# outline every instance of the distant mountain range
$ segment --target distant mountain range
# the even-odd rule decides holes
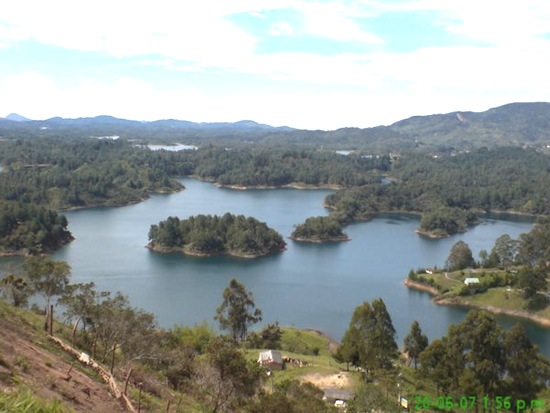
[[[41,121],[31,120],[16,114],[11,114],[5,118],[0,118],[0,136],[4,138],[50,136],[119,136],[130,139],[177,141],[183,140],[194,143],[224,139],[233,141],[238,140],[262,142],[270,144],[287,143],[312,144],[329,148],[348,149],[360,149],[378,151],[414,149],[445,150],[511,145],[548,146],[550,142],[550,102],[512,103],[482,112],[455,112],[425,116],[415,116],[390,125],[367,128],[344,128],[332,131],[315,131],[294,129],[290,127],[274,127],[248,120],[231,123],[224,122],[200,123],[172,119],[147,122],[119,119],[108,115],[89,118],[65,119],[57,117]]]
[[[31,120],[15,113],[13,113],[2,119],[11,121],[20,122],[28,121],[32,124],[42,127],[83,127],[106,126],[128,128],[156,128],[189,129],[209,130],[220,129],[232,129],[237,130],[248,129],[267,130],[271,129],[282,130],[293,130],[293,128],[287,127],[275,127],[250,120],[243,120],[236,122],[200,122],[200,123],[182,120],[171,119],[148,122],[122,119],[104,115],[93,117],[74,118],[76,119],[56,117],[45,120]]]
[[[31,120],[20,115],[15,113],[11,113],[4,119],[18,122],[30,121],[28,120]]]

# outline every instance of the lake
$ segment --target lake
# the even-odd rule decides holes
[[[256,306],[263,311],[265,322],[321,330],[339,340],[348,326],[353,310],[364,301],[381,297],[386,303],[398,335],[398,343],[401,347],[413,320],[418,320],[424,332],[432,339],[445,334],[449,324],[463,321],[466,309],[433,305],[429,295],[407,289],[402,283],[410,269],[444,265],[452,245],[459,240],[467,242],[477,259],[480,249],[490,250],[496,238],[505,233],[514,238],[530,230],[533,222],[527,218],[486,216],[481,224],[464,233],[443,240],[433,240],[420,237],[414,231],[419,225],[419,217],[403,214],[387,214],[367,222],[354,223],[345,229],[352,240],[344,243],[318,245],[300,244],[287,239],[287,250],[282,253],[254,260],[239,259],[226,257],[208,258],[189,257],[177,254],[157,254],[145,248],[149,227],[170,216],[186,217],[199,214],[222,214],[226,212],[254,216],[288,237],[296,224],[302,223],[307,217],[328,214],[322,203],[329,190],[270,189],[243,191],[219,188],[211,184],[191,179],[181,179],[187,189],[175,194],[154,196],[139,204],[115,208],[96,208],[66,212],[70,229],[76,239],[53,255],[55,259],[67,260],[71,265],[73,282],[94,282],[99,290],[120,291],[129,297],[133,305],[155,313],[162,327],[171,327],[176,324],[193,325],[204,320],[215,326],[213,316],[222,299],[222,291],[233,277],[243,283],[254,295]],[[545,354],[550,355],[550,343],[548,331],[523,321],[531,338],[539,344]],[[505,327],[517,321],[500,316]]]

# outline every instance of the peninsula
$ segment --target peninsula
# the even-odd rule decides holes
[[[152,225],[149,232],[149,241],[148,248],[156,252],[166,253],[177,252],[189,255],[205,257],[226,255],[244,258],[255,258],[284,250],[286,245],[281,235],[273,229],[254,218],[241,215],[236,216],[226,212],[223,216],[211,215],[198,215],[182,220],[176,217],[170,217],[156,225]]]
[[[0,205],[0,256],[23,256],[47,254],[68,243],[74,239],[67,227],[68,223],[66,217],[44,207],[22,202],[1,200]]]
[[[526,299],[525,292],[515,279],[521,277],[516,270],[507,271],[496,269],[482,269],[476,270],[447,272],[428,269],[410,273],[404,284],[409,288],[429,293],[434,297],[433,302],[439,305],[450,305],[483,309],[496,314],[500,314],[527,319],[544,327],[550,327],[550,310],[548,297],[540,293],[536,293]]]

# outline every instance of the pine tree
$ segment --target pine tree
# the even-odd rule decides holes
[[[422,333],[419,323],[415,320],[412,324],[409,334],[405,337],[404,342],[405,350],[408,354],[409,358],[413,361],[415,370],[417,368],[417,364],[418,358],[428,345],[428,339],[426,335]]]
[[[395,330],[392,323],[391,318],[382,299],[375,299],[372,304],[365,302],[356,308],[354,312],[348,329],[344,335],[341,345],[337,353],[337,358],[343,361],[363,368],[368,371],[379,369],[383,369],[391,367],[392,361],[398,357],[397,346],[395,339]]]

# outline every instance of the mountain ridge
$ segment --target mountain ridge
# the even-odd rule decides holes
[[[23,122],[0,117],[0,135],[4,138],[8,136],[56,136],[60,135],[93,137],[115,135],[130,139],[154,140],[163,139],[169,141],[183,140],[193,144],[223,139],[273,143],[302,143],[320,145],[327,148],[358,149],[381,151],[422,148],[434,150],[449,150],[508,145],[530,145],[550,148],[550,102],[515,102],[492,108],[482,112],[462,111],[409,117],[389,125],[364,128],[348,127],[328,131],[295,129],[287,126],[276,127],[247,120],[232,122],[193,122],[184,120],[166,119],[146,122],[116,118],[108,115],[70,119],[57,117],[39,121],[29,120]]]

